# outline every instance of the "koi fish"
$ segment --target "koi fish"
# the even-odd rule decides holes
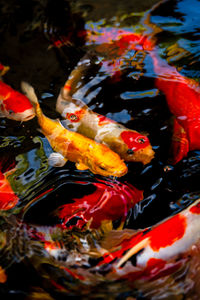
[[[116,153],[112,151],[107,147],[81,135],[81,134],[73,132],[64,128],[58,120],[53,120],[49,118],[44,115],[41,109],[33,88],[27,83],[23,82],[22,87],[23,90],[27,95],[30,100],[35,106],[35,110],[41,130],[49,142],[54,151],[59,153],[52,153],[49,159],[49,163],[55,165],[59,166],[63,166],[66,162],[68,160],[75,162],[78,170],[84,170],[88,169],[95,174],[98,174],[104,176],[114,176],[119,177],[124,175],[128,172],[127,167],[125,164]]]
[[[147,136],[137,132],[137,131],[128,129],[122,125],[102,115],[96,113],[91,110],[81,101],[72,99],[72,92],[86,67],[84,64],[79,64],[77,68],[73,71],[65,84],[58,97],[56,105],[56,109],[65,119],[62,124],[67,128],[69,128],[94,140],[100,143],[103,143],[111,149],[120,155],[120,157],[126,161],[141,162],[144,164],[148,164],[154,157],[154,152]]]
[[[10,86],[5,83],[1,80],[1,76],[6,73],[9,68],[4,66],[0,63],[0,117],[5,117],[16,121],[20,121],[22,122],[30,120],[35,117],[34,109],[28,98],[26,96],[15,90]]]
[[[5,283],[7,280],[7,276],[4,269],[0,266],[0,283]]]
[[[124,223],[130,209],[137,203],[143,199],[143,192],[137,189],[129,184],[123,184],[118,182],[101,181],[92,184],[97,188],[95,192],[89,195],[86,195],[79,199],[71,199],[75,202],[66,204],[58,208],[58,216],[62,221],[62,227],[69,229],[73,227],[82,228],[88,223],[91,229],[97,229],[103,226],[106,230],[106,225],[111,225],[112,229],[112,221],[120,219],[121,221],[121,228]],[[77,223],[73,225],[67,225],[72,220],[77,217],[78,217]]]
[[[166,219],[150,228],[138,231],[133,234],[127,232],[123,237],[113,240],[111,245],[109,241],[103,245],[111,249],[105,253],[103,259],[98,265],[107,264],[113,262],[114,271],[124,278],[131,280],[137,280],[143,278],[153,278],[166,275],[180,267],[181,260],[176,262],[175,258],[179,257],[191,249],[191,247],[199,241],[200,237],[200,198],[190,205],[190,206],[179,213]],[[133,257],[134,257],[134,266],[127,261]],[[111,231],[110,234],[114,237]]]
[[[0,210],[8,210],[14,207],[18,203],[19,199],[12,189],[12,188],[7,178],[7,177],[10,173],[14,171],[14,169],[12,169],[8,171],[4,173],[3,174],[0,170]]]
[[[175,67],[168,65],[165,61],[158,57],[155,51],[149,52],[149,53],[153,60],[154,69],[158,76],[155,81],[156,87],[165,94],[166,100],[168,105],[171,112],[175,117],[174,125],[173,144],[173,160],[174,164],[175,164],[187,156],[188,152],[194,150],[200,150],[200,87],[198,83],[192,79],[183,76],[177,71]]]

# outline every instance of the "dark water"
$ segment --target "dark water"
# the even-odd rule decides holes
[[[146,167],[139,163],[128,163],[128,174],[118,180],[122,185],[130,184],[136,188],[144,191],[144,199],[129,210],[123,228],[136,229],[151,226],[186,207],[199,196],[200,162],[200,151],[189,152],[188,156],[174,166],[170,162],[170,150],[172,134],[172,117],[165,100],[165,96],[157,90],[154,83],[156,75],[153,69],[151,58],[147,51],[131,50],[114,59],[109,57],[109,52],[105,49],[99,53],[97,46],[87,41],[84,35],[78,34],[86,30],[96,33],[116,28],[141,33],[152,33],[152,27],[145,25],[144,21],[149,11],[150,17],[150,25],[154,24],[155,36],[160,56],[179,70],[183,76],[199,80],[200,49],[199,34],[200,1],[166,1],[150,10],[158,1],[61,1],[28,1],[1,1],[0,6],[1,15],[0,22],[0,61],[11,68],[4,78],[6,83],[19,91],[21,81],[25,80],[34,86],[39,97],[41,106],[45,114],[54,119],[60,117],[55,110],[56,99],[60,90],[70,73],[85,54],[91,51],[95,54],[96,60],[89,73],[83,76],[77,96],[95,111],[123,124],[127,127],[142,132],[147,133],[155,152],[155,157]],[[98,243],[98,233],[76,229],[78,218],[73,218],[68,226],[73,230],[62,230],[59,226],[62,222],[56,213],[61,206],[72,203],[72,199],[78,198],[95,193],[94,183],[99,183],[102,178],[87,171],[78,171],[73,163],[68,162],[63,168],[48,167],[47,159],[52,150],[44,136],[39,132],[36,118],[23,123],[0,118],[0,137],[1,171],[4,172],[15,167],[14,172],[7,177],[13,190],[20,200],[14,208],[1,212],[1,254],[0,265],[6,270],[7,282],[0,285],[0,293],[4,298],[17,299],[69,299],[76,296],[88,299],[189,299],[190,295],[197,300],[198,296],[184,270],[175,281],[156,282],[142,286],[129,285],[125,282],[109,282],[104,276],[90,272],[94,263],[93,258],[85,254],[87,249]],[[52,258],[44,249],[44,241],[40,238],[42,233],[47,240],[53,240],[65,246],[61,257]],[[87,282],[73,276],[64,269],[67,265],[72,271],[79,267],[86,271]],[[61,36],[68,37],[69,42],[61,47],[50,47],[52,40],[56,40]],[[113,80],[116,60],[120,63],[120,80]],[[105,187],[113,183],[113,179],[103,178]],[[113,219],[113,228],[116,228],[119,220]],[[99,61],[105,61],[104,67],[99,67]],[[66,265],[66,255],[70,262]],[[198,267],[198,261],[193,264]],[[6,235],[6,244],[3,242]]]

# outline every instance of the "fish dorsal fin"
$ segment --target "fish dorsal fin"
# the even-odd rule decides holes
[[[37,96],[36,96],[34,88],[28,83],[24,81],[22,81],[21,84],[21,88],[22,90],[29,99],[30,100],[32,104],[36,105],[39,104]]]

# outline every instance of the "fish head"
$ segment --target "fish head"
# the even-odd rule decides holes
[[[144,163],[142,164],[146,164],[148,163],[152,160],[154,156],[154,152],[147,136],[141,134],[136,131],[130,130],[125,130],[121,132],[120,137],[123,144],[119,150],[119,152],[118,152],[123,159],[127,161],[140,162]]]
[[[16,91],[12,90],[4,100],[1,104],[1,110],[4,115],[8,118],[16,121],[20,121],[22,122],[30,120],[35,117],[35,111],[33,107],[28,98],[24,95]]]
[[[94,174],[98,174],[104,176],[114,176],[119,177],[124,176],[127,172],[128,170],[126,165],[119,155],[111,150],[106,146],[102,144],[99,144],[97,149],[92,149],[90,157],[88,164],[90,169]]]
[[[14,119],[12,120],[23,122],[28,121],[34,118],[35,116],[35,112],[33,108],[32,109],[28,109],[22,112],[17,113],[11,112],[13,113],[9,113],[9,117],[7,118]]]

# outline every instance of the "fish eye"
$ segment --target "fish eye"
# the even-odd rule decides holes
[[[106,169],[104,167],[100,166],[99,167],[100,169],[104,171],[106,171]]]
[[[127,154],[131,155],[132,154],[135,152],[131,149],[128,149],[127,152]]]
[[[70,116],[70,120],[74,121],[78,120],[78,118],[75,114],[71,114]]]
[[[8,112],[10,115],[14,113],[14,111],[13,110],[9,110]]]
[[[139,137],[138,142],[141,144],[145,143],[145,139],[144,138],[140,138]]]

